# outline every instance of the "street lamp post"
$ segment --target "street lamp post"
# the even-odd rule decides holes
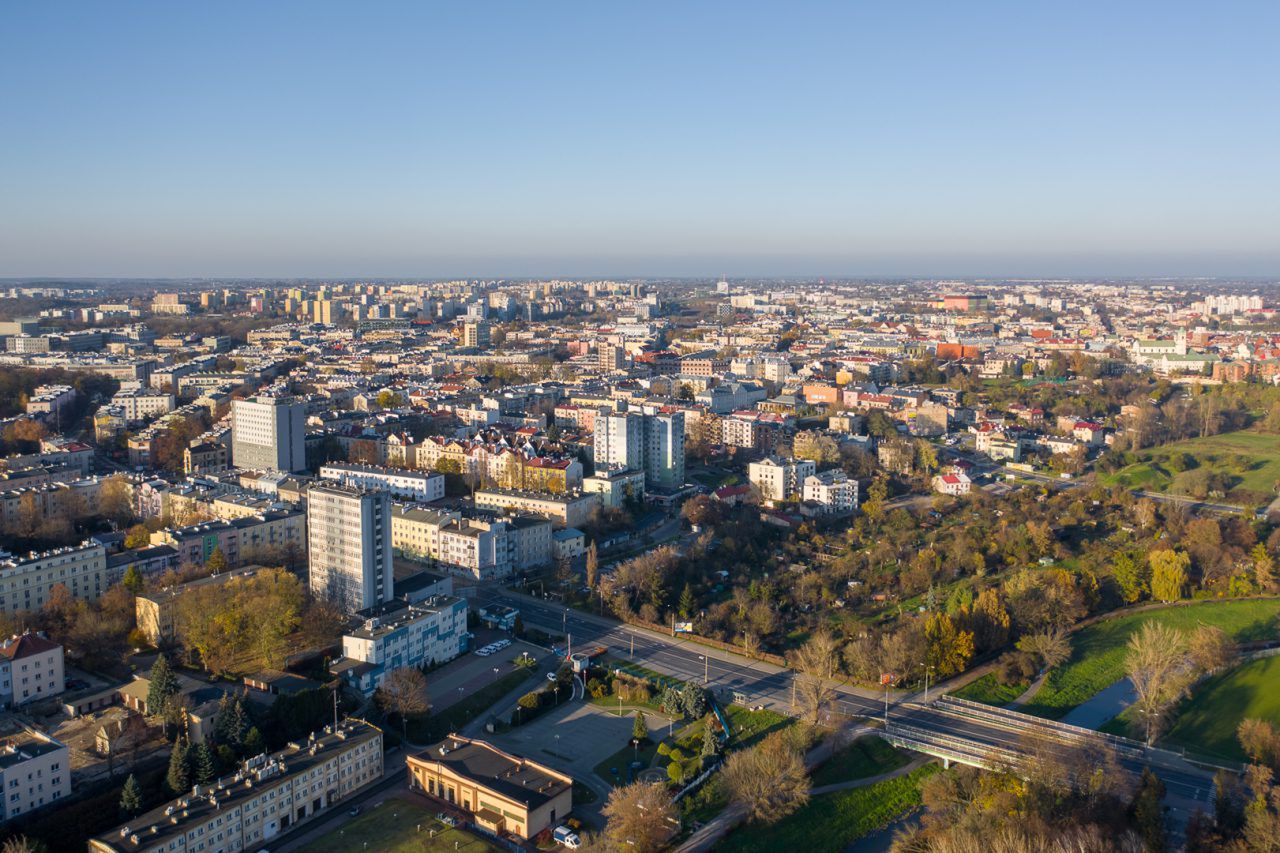
[[[709,682],[709,657],[705,655],[699,655],[699,658],[704,661],[704,685]]]

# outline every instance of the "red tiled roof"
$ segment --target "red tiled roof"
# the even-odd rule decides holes
[[[59,644],[36,634],[27,633],[5,642],[0,648],[0,654],[11,660],[15,660],[50,651],[59,648]]]

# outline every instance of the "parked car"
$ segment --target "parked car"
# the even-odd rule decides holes
[[[553,839],[568,849],[578,849],[581,845],[581,841],[578,835],[568,827],[563,825],[553,830]]]

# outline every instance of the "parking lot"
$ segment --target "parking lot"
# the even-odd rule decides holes
[[[434,710],[438,712],[458,702],[468,694],[488,685],[516,669],[514,661],[522,654],[528,654],[541,663],[550,655],[545,649],[513,639],[511,645],[497,653],[487,656],[481,656],[470,652],[427,675],[428,690]],[[507,635],[492,633],[488,636],[478,631],[477,643],[482,646]]]
[[[583,781],[592,779],[594,788],[601,785],[593,780],[595,766],[629,744],[634,724],[634,712],[629,711],[618,717],[617,711],[579,701],[568,701],[563,707],[548,712],[528,724],[503,733],[487,736],[497,745],[564,771]],[[646,715],[646,723],[655,741],[667,735],[668,720],[659,713],[648,711]]]

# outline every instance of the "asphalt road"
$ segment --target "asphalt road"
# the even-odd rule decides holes
[[[793,672],[776,666],[696,644],[691,641],[634,628],[550,602],[491,588],[477,589],[478,602],[499,602],[520,609],[523,622],[554,631],[567,630],[574,647],[607,645],[612,655],[665,675],[744,693],[750,705],[761,704],[780,713],[796,713],[792,704]],[[1027,728],[1015,721],[997,722],[974,718],[916,702],[919,696],[890,691],[888,714],[892,722],[922,729],[935,735],[960,739],[979,748],[986,746],[1020,752],[1026,749]],[[1171,803],[1188,810],[1197,804],[1211,809],[1213,784],[1211,774],[1161,753],[1141,758],[1121,758],[1122,765],[1137,772],[1150,763],[1165,783]],[[882,718],[885,714],[885,694],[841,684],[836,687],[836,712],[852,716]]]

